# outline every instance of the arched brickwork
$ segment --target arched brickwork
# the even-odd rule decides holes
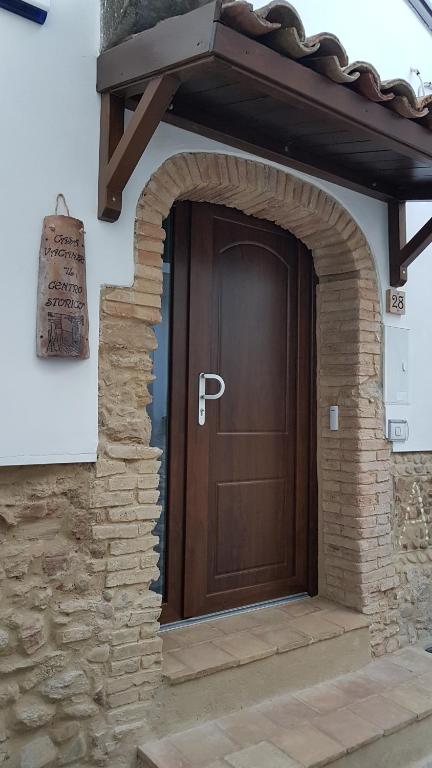
[[[108,558],[103,585],[115,595],[127,595],[135,617],[115,637],[107,700],[113,718],[129,709],[132,719],[159,680],[160,644],[157,633],[158,598],[147,588],[157,572],[152,531],[157,515],[158,450],[149,447],[151,427],[145,408],[149,401],[147,385],[152,379],[151,353],[156,344],[152,326],[160,321],[164,230],[161,225],[177,198],[218,203],[273,222],[290,231],[312,251],[319,281],[317,307],[318,377],[318,458],[320,541],[320,594],[372,616],[371,642],[377,655],[395,649],[397,630],[396,585],[391,536],[389,448],[385,440],[381,384],[381,321],[378,288],[374,263],[364,235],[349,213],[327,193],[282,171],[253,161],[217,154],[181,154],[167,160],[149,181],[138,202],[135,237],[135,280],[132,288],[105,288],[102,295],[100,361],[100,449],[94,493],[100,517],[92,532],[102,548],[98,556]],[[334,434],[328,430],[328,406],[340,405],[340,431]],[[129,688],[114,683],[121,670],[131,678]],[[142,683],[136,681],[136,671],[141,669]]]

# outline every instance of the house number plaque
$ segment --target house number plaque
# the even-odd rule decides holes
[[[392,314],[401,315],[405,315],[406,309],[406,299],[405,292],[393,288],[387,289],[386,298],[386,308],[388,313]]]
[[[70,216],[54,215],[44,219],[39,262],[38,302],[37,319],[37,355],[42,358],[52,357],[71,358],[89,358],[87,293],[86,286],[86,271],[83,222]]]

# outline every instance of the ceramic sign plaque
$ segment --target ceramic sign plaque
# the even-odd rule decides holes
[[[86,286],[86,271],[83,222],[70,216],[54,215],[44,219],[39,262],[38,302],[37,319],[37,353],[39,357],[89,358],[87,293]]]

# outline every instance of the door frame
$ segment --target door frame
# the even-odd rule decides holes
[[[190,265],[192,230],[192,203],[184,200],[174,204],[170,214],[173,219],[170,257],[172,274],[169,356],[169,381],[167,463],[167,482],[165,576],[165,588],[166,598],[162,604],[161,624],[165,624],[184,620],[184,600],[186,533],[187,433],[188,413],[188,378]],[[299,293],[299,301],[306,301],[309,305],[309,323],[303,341],[299,338],[298,356],[308,349],[310,377],[310,423],[308,469],[309,488],[308,509],[308,545],[307,549],[308,565],[308,594],[315,595],[318,591],[318,529],[316,379],[316,290],[317,280],[310,251],[298,240],[299,258],[303,252],[310,261],[313,278],[309,283],[310,293],[305,294],[306,287],[303,283],[303,294]],[[277,226],[267,221],[269,228]],[[266,224],[265,220],[260,219],[260,225]]]

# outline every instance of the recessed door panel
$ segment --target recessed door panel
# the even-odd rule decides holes
[[[212,323],[215,364],[218,370],[223,371],[230,385],[218,404],[219,415],[218,431],[224,433],[286,432],[288,347],[287,342],[288,327],[287,307],[290,282],[290,267],[277,253],[252,240],[236,243],[233,231],[233,245],[224,248],[220,245],[226,240],[226,223],[217,218],[214,222],[215,247],[220,247],[219,256],[215,262],[215,274],[214,307]]]
[[[215,545],[211,549],[215,558],[210,570],[214,580],[219,582],[219,587],[222,580],[232,583],[232,575],[244,584],[252,584],[257,577],[257,573],[266,570],[266,579],[273,572],[285,567],[290,558],[290,541],[286,542],[284,513],[286,490],[286,482],[282,479],[272,480],[220,483],[216,487],[216,503],[214,509],[214,518],[210,521],[209,534]]]

